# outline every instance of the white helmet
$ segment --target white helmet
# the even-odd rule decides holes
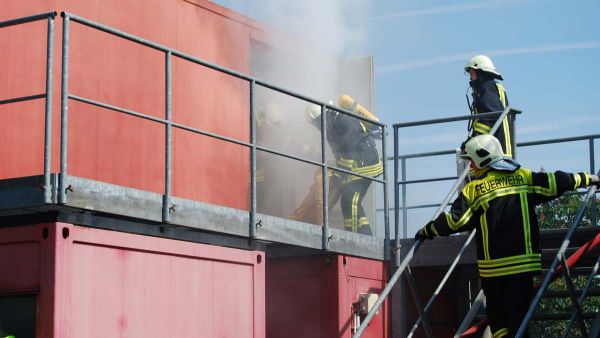
[[[469,69],[479,69],[483,71],[491,73],[495,75],[494,77],[498,79],[503,80],[502,76],[496,69],[491,59],[484,55],[476,55],[470,59],[464,68],[465,72],[469,72]]]
[[[459,157],[472,160],[477,168],[482,169],[487,167],[494,163],[504,159],[503,151],[500,143],[496,137],[488,134],[482,134],[471,138],[465,143],[463,152]]]

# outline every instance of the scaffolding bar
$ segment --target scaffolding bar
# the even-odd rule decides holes
[[[515,337],[518,338],[522,337],[525,333],[535,310],[547,288],[555,272],[561,257],[566,251],[570,242],[570,240],[577,226],[581,220],[588,205],[589,201],[595,194],[597,189],[595,186],[591,186],[588,191],[575,217],[568,230],[564,240],[555,257],[542,283],[539,287],[537,292],[526,315],[517,332]],[[598,171],[597,175],[600,174]]]
[[[51,168],[52,136],[52,111],[53,77],[54,45],[54,20],[56,13],[52,12],[55,14],[48,16],[47,30],[46,67],[45,101],[44,122],[44,197],[45,203],[52,203],[51,178],[50,174]]]
[[[57,16],[57,12],[53,11],[52,12],[48,12],[20,18],[0,22],[0,28],[3,28],[16,25],[42,20],[49,18],[53,19]]]

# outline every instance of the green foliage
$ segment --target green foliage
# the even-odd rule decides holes
[[[574,219],[580,207],[585,195],[581,194],[568,194],[560,198],[537,207],[536,210],[538,217],[540,229],[565,229],[569,227]],[[532,321],[530,324],[530,333],[532,337],[552,337],[561,336],[568,324],[570,320],[553,320],[551,321]],[[557,314],[569,314],[574,313],[572,301],[570,297],[561,297],[559,298],[544,298],[536,309],[536,313]],[[596,219],[600,218],[600,199],[595,203],[591,202],[578,226],[583,227],[598,226],[598,220],[594,225],[593,220],[592,205],[595,205],[596,213]],[[591,296],[586,298],[581,308],[583,313],[596,313],[600,308],[600,297]],[[557,291],[567,291],[567,284],[562,276],[549,285],[548,290]],[[573,276],[573,280],[576,290],[580,290],[584,288],[587,282],[588,276]],[[577,323],[575,323],[569,332],[569,336],[578,336],[580,335]],[[600,288],[600,279],[594,278],[592,284],[591,289]],[[591,320],[585,320],[588,332],[591,324]]]
[[[585,196],[581,194],[568,194],[552,201],[541,205],[536,208],[540,229],[564,229],[569,227],[575,216]],[[592,222],[592,208],[588,207],[578,227],[585,227],[594,226]],[[600,200],[595,203],[590,202],[590,204],[595,204],[597,219],[595,225],[598,226],[598,218],[600,218]]]

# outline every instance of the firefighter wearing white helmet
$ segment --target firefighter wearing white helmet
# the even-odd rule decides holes
[[[470,77],[470,86],[473,100],[472,105],[469,101],[469,108],[473,114],[480,114],[490,112],[501,112],[509,105],[506,91],[503,85],[494,80],[503,80],[502,76],[495,66],[490,58],[484,55],[476,55],[470,59],[464,67],[465,72],[469,73]],[[508,117],[506,117],[497,131],[494,136],[498,138],[502,146],[503,151],[505,155],[512,157],[512,143]],[[498,117],[488,117],[486,118],[474,119],[472,124],[469,125],[469,137],[484,134],[488,134]]]
[[[336,159],[336,166],[354,173],[374,178],[380,176],[383,172],[383,165],[375,142],[376,134],[361,120],[327,107],[325,111],[327,130],[327,141]],[[372,183],[370,179],[333,170],[331,176],[330,186],[339,187],[340,201],[344,222],[344,226],[346,230],[368,235],[372,235],[370,224],[362,205],[362,201]],[[321,106],[310,104],[305,111],[308,121],[314,126],[320,129],[322,125],[321,116],[322,110]],[[297,210],[302,209],[302,204]]]
[[[533,274],[541,271],[541,255],[538,224],[535,208],[539,204],[553,200],[566,192],[593,185],[598,189],[599,176],[586,173],[546,172],[534,172],[529,169],[520,167],[518,163],[502,154],[500,143],[496,138],[490,135],[479,135],[472,138],[465,144],[463,157],[469,159],[477,178],[465,185],[452,205],[451,210],[429,222],[416,233],[415,240],[422,240],[476,229],[477,261],[482,288],[486,296],[487,305],[486,310],[494,337],[514,337],[529,307],[533,290]]]

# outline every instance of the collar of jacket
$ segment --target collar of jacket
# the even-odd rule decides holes
[[[469,81],[469,84],[474,91],[478,91],[485,83],[491,81],[491,82],[495,82],[493,75],[493,74],[485,72],[478,72],[477,76],[477,80],[473,81]]]

